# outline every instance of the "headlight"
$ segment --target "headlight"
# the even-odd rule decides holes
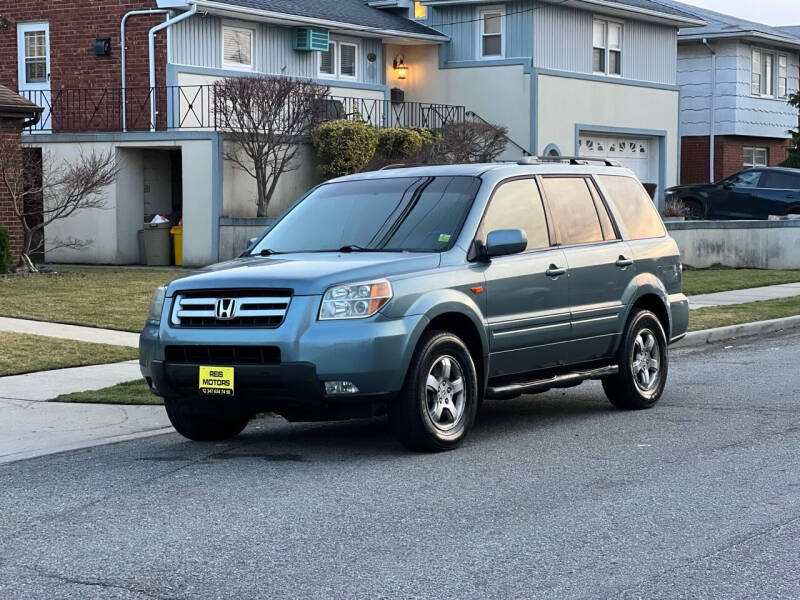
[[[167,287],[165,286],[160,286],[155,289],[150,305],[148,317],[148,320],[153,321],[160,321],[162,311],[165,299]]]
[[[329,288],[324,294],[320,308],[319,315],[320,320],[363,318],[373,315],[392,298],[392,289],[389,281],[381,279],[376,281],[337,285]]]

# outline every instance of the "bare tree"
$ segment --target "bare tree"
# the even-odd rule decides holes
[[[309,80],[280,77],[239,77],[226,79],[216,85],[215,91],[216,99],[217,123],[232,144],[224,156],[255,179],[257,190],[257,215],[261,217],[267,216],[267,209],[282,175],[299,167],[297,156],[300,141],[308,135],[324,114],[329,88]]]
[[[44,248],[44,230],[50,224],[69,217],[80,210],[104,207],[106,187],[113,183],[118,173],[114,151],[82,153],[74,160],[53,161],[47,153],[42,155],[42,168],[46,171],[38,178],[34,169],[27,168],[22,159],[19,144],[8,136],[0,142],[0,182],[10,195],[13,213],[20,222],[23,230],[23,247],[20,263],[32,271],[38,271],[30,255]],[[53,239],[46,249],[64,248],[83,248],[92,242],[70,237],[64,240]]]
[[[492,162],[504,152],[508,143],[507,128],[487,123],[472,121],[446,123],[438,132],[433,142],[425,145],[417,156],[413,157],[410,162],[433,164],[450,164]]]

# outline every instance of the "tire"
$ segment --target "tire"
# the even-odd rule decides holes
[[[218,441],[230,439],[238,435],[247,425],[250,419],[248,417],[211,415],[206,413],[200,413],[192,409],[188,400],[165,398],[164,403],[169,420],[178,433],[187,438],[194,441]]]
[[[684,212],[686,220],[703,220],[705,216],[702,204],[696,201],[692,200],[685,200],[684,203],[685,208]]]
[[[602,383],[606,396],[615,407],[624,410],[638,410],[650,408],[656,404],[662,395],[667,380],[669,361],[666,336],[656,315],[646,310],[637,310],[630,317],[617,356],[619,371],[616,375],[603,378]],[[646,370],[641,360],[648,360]],[[643,347],[647,353],[641,352]]]
[[[474,423],[478,406],[477,377],[475,366],[467,348],[461,339],[451,333],[439,331],[429,331],[422,336],[413,355],[404,386],[399,396],[389,405],[389,420],[396,436],[410,450],[434,452],[452,450],[461,444]]]

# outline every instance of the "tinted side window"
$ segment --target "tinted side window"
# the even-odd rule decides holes
[[[598,179],[608,195],[608,199],[616,208],[626,228],[631,239],[639,239],[665,236],[665,229],[653,202],[641,184],[633,178],[622,176],[599,176]]]
[[[528,241],[527,250],[545,248],[550,245],[545,214],[540,194],[534,179],[521,179],[503,183],[496,188],[485,216],[479,232],[479,237],[484,241],[489,232],[502,229],[521,229],[525,231]]]
[[[542,179],[543,187],[554,223],[559,233],[560,243],[565,245],[603,241],[604,237],[597,211],[586,180],[581,177],[546,177]]]
[[[759,183],[759,188],[778,189],[800,189],[800,176],[792,173],[777,171],[765,171]]]

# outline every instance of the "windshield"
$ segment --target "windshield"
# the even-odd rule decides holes
[[[478,178],[466,176],[438,177],[424,177],[420,176],[340,182],[322,185],[312,192],[279,221],[252,250],[251,254],[274,253],[343,251],[404,251],[437,252],[448,248],[458,234],[480,184]]]

